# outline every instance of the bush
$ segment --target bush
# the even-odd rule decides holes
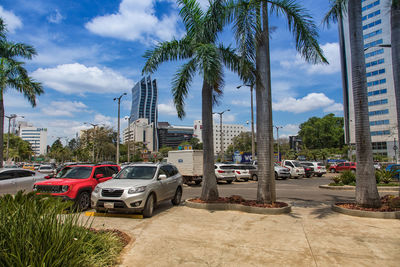
[[[330,179],[336,184],[340,184],[342,181],[340,176],[334,176],[334,177]]]
[[[375,171],[375,176],[377,185],[378,184],[380,184],[381,180],[381,176],[379,171]]]
[[[344,171],[340,176],[341,180],[344,185],[351,185],[355,183],[356,181],[356,177],[354,172],[350,171]]]
[[[24,194],[20,191],[15,196],[7,195],[0,197],[0,266],[108,266],[114,264],[116,259],[122,248],[122,243],[117,235],[110,233],[97,233],[89,229],[90,224],[89,220],[82,222],[79,213],[65,213],[66,208],[71,208],[71,203],[63,202],[60,199],[46,196],[38,196],[33,193]]]
[[[383,169],[379,170],[377,172],[380,177],[380,182],[387,184],[391,182],[392,178],[395,176],[396,172],[392,170],[388,170]]]

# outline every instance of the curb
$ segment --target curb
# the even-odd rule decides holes
[[[211,210],[232,210],[245,212],[249,213],[260,214],[266,214],[273,215],[286,214],[291,212],[291,206],[289,205],[285,207],[281,208],[266,208],[246,206],[238,204],[222,203],[197,203],[189,201],[191,199],[187,199],[186,201],[185,199],[186,206],[191,208]]]
[[[355,186],[351,186],[347,185],[348,186],[335,186],[323,185],[319,185],[319,188],[333,190],[355,190]],[[395,186],[378,186],[378,191],[393,191],[395,192],[399,191],[399,187]]]
[[[343,208],[336,205],[332,205],[331,207],[333,211],[344,214],[352,216],[361,217],[375,218],[382,219],[400,219],[400,211],[386,212],[378,212],[366,211],[349,209]]]

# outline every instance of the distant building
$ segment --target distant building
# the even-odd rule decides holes
[[[236,124],[222,124],[223,145],[223,149],[225,152],[229,145],[233,144],[233,138],[239,135],[243,132],[247,132],[246,128],[242,125]],[[220,123],[213,123],[213,128],[214,152],[216,154],[220,153],[221,146]],[[202,143],[203,141],[202,130],[203,128],[201,120],[194,120],[194,132],[193,137],[198,138]]]
[[[152,138],[152,147],[147,147],[152,151],[158,151],[157,131],[157,127],[158,117],[158,110],[157,106],[158,98],[158,91],[156,79],[152,80],[150,75],[146,77],[142,78],[140,82],[136,83],[132,90],[132,104],[131,109],[130,124],[131,124],[138,120],[143,118],[147,119],[148,125],[154,125],[150,127],[153,129]]]
[[[132,122],[128,127],[123,130],[123,143],[126,143],[127,141],[136,142],[141,142],[145,144],[147,148],[150,152],[157,151],[155,148],[159,146],[155,143],[157,142],[157,138],[154,138],[154,132],[156,132],[154,125],[154,122],[149,124],[148,119],[144,118],[140,118],[135,121]]]
[[[176,148],[177,147],[183,142],[188,141],[193,137],[193,126],[179,126],[171,125],[167,122],[159,122],[158,125],[158,134],[159,148],[163,147],[163,146]]]
[[[20,137],[24,140],[29,142],[36,156],[43,154],[43,155],[47,153],[47,128],[38,128],[33,126],[26,123],[23,123],[19,125],[19,130],[18,132]]]

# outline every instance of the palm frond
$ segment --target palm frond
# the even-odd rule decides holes
[[[0,39],[5,39],[6,37],[6,26],[2,18],[0,16]]]
[[[175,39],[171,41],[162,42],[157,45],[153,50],[148,50],[143,57],[147,59],[144,67],[143,68],[142,73],[152,73],[157,70],[158,66],[162,63],[168,61],[173,61],[185,59],[192,57],[192,49],[190,40],[187,36],[180,40]]]
[[[174,98],[174,102],[177,112],[179,118],[183,118],[185,115],[184,107],[185,105],[185,99],[187,96],[189,89],[191,83],[194,75],[195,75],[197,67],[197,63],[194,58],[187,63],[182,66],[175,75],[172,84],[172,93]]]
[[[323,52],[318,43],[317,39],[319,35],[318,35],[316,26],[313,21],[311,15],[307,11],[307,10],[298,5],[295,0],[267,0],[271,5],[271,13],[275,13],[278,17],[281,14],[286,16],[289,30],[291,31],[295,39],[296,49],[302,56],[307,62],[318,63],[329,63],[326,59],[323,54]]]
[[[210,5],[203,19],[204,20],[203,24],[204,24],[202,28],[205,30],[203,38],[209,42],[215,42],[218,33],[221,32],[228,21],[227,18],[227,12],[225,0],[213,0],[215,1],[210,1]]]
[[[202,16],[203,17],[204,13],[200,7],[199,3],[195,0],[177,0],[177,4],[181,9],[179,13],[182,19],[185,26],[186,32],[187,30],[187,35],[192,36],[196,34],[202,28],[201,21]]]
[[[322,23],[328,27],[329,27],[331,23],[336,23],[340,17],[344,15],[347,11],[347,1],[349,0],[330,0],[330,3],[331,7],[327,14],[324,17]]]
[[[211,43],[206,44],[201,44],[196,47],[196,57],[199,64],[199,70],[202,75],[204,80],[215,90],[219,90],[222,86],[221,82],[223,79],[223,66],[221,60],[219,51],[215,44]]]

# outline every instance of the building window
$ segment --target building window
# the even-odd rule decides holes
[[[377,105],[386,104],[388,103],[388,99],[382,99],[380,100],[379,100],[368,102],[368,106],[373,106]]]
[[[362,11],[364,11],[374,7],[380,4],[380,0],[378,0],[374,2],[363,7],[362,6]]]
[[[371,136],[387,135],[390,135],[390,130],[385,130],[381,131],[371,131]]]
[[[378,75],[383,74],[385,73],[385,69],[379,69],[381,70],[376,70],[371,72],[367,72],[366,75],[366,77],[374,76]]]
[[[387,93],[387,89],[379,89],[381,90],[377,90],[369,92],[368,91],[368,96],[373,96],[381,94],[385,94]]]
[[[363,26],[363,30],[365,30],[369,28],[371,28],[377,25],[381,24],[381,19],[377,20],[371,23],[367,24]]]
[[[384,53],[384,49],[382,47],[381,49],[371,52],[365,54],[365,58],[367,58],[377,55],[382,54]]]
[[[381,84],[385,84],[386,83],[386,79],[382,79],[380,80],[372,81],[367,83],[367,87],[374,86]]]
[[[372,121],[370,122],[370,126],[386,125],[389,124],[389,120],[379,120],[377,121]]]
[[[362,17],[362,21],[363,21],[378,15],[380,14],[380,10],[377,10],[373,12],[366,15]]]
[[[387,109],[383,110],[378,110],[369,112],[369,116],[382,115],[389,114],[389,110]]]
[[[367,39],[377,35],[382,34],[382,29],[381,29],[374,31],[370,33],[364,35],[363,38],[363,39]]]
[[[380,40],[373,41],[364,45],[364,49],[365,49],[376,46],[383,43],[383,40],[382,39],[378,39]]]
[[[382,64],[384,63],[384,59],[378,59],[380,60],[376,60],[371,62],[366,63],[366,68],[373,66],[380,65],[378,64]]]

